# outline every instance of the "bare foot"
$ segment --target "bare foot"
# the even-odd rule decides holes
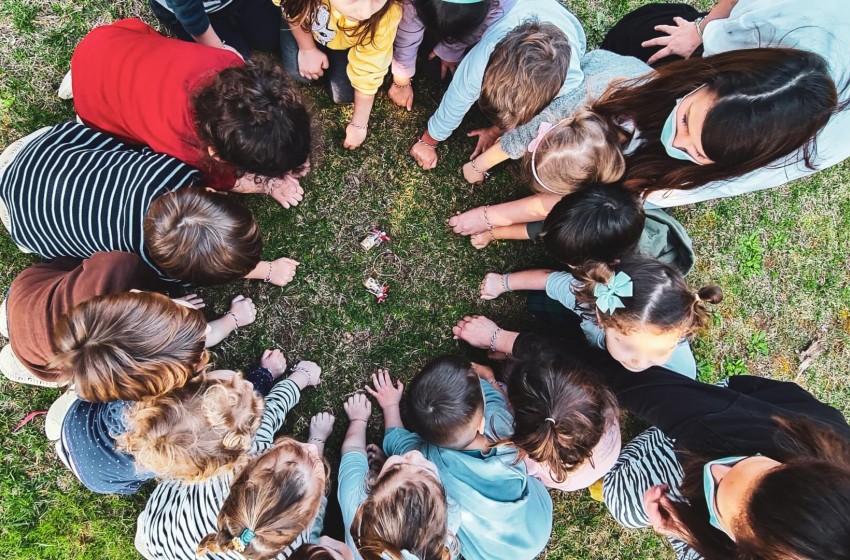
[[[493,240],[492,235],[488,232],[474,234],[470,237],[470,241],[474,248],[479,250],[483,249],[489,245]]]
[[[487,232],[490,228],[485,219],[485,214],[484,207],[478,207],[449,218],[449,225],[455,233],[463,235],[469,235]]]

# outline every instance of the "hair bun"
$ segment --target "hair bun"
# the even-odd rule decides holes
[[[709,285],[701,288],[696,292],[695,296],[697,300],[714,304],[720,303],[723,299],[723,291],[718,285]]]

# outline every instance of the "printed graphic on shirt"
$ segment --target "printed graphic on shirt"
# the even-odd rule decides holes
[[[321,5],[317,13],[316,19],[312,27],[312,32],[316,41],[317,41],[323,45],[328,45],[335,37],[337,33],[329,28],[330,18],[330,12],[327,6]]]

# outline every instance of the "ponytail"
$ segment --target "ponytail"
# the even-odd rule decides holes
[[[686,337],[709,324],[709,312],[705,304],[722,302],[723,294],[721,288],[714,285],[705,286],[694,292],[690,290],[681,274],[676,269],[657,260],[637,254],[632,254],[611,265],[598,262],[588,263],[573,272],[577,282],[572,289],[584,317],[597,323],[603,328],[612,328],[624,332],[650,325],[663,331],[677,329]],[[616,300],[622,307],[601,309],[598,295],[600,285],[609,285],[616,276],[619,282],[631,283],[631,295],[625,295],[626,290],[615,292]]]

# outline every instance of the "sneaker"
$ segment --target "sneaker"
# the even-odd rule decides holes
[[[60,439],[64,418],[72,405],[78,398],[76,394],[73,390],[68,390],[62,395],[50,406],[45,419],[45,433],[48,441],[57,441]]]
[[[9,343],[0,350],[0,371],[5,377],[14,382],[50,388],[57,388],[60,384],[57,382],[50,382],[44,381],[38,378],[23,365],[14,353]]]
[[[73,99],[72,78],[70,69],[64,76],[60,85],[58,89],[57,94],[60,99],[67,100]]]
[[[8,340],[9,338],[9,334],[7,314],[7,297],[5,297],[0,305],[0,334]]]

